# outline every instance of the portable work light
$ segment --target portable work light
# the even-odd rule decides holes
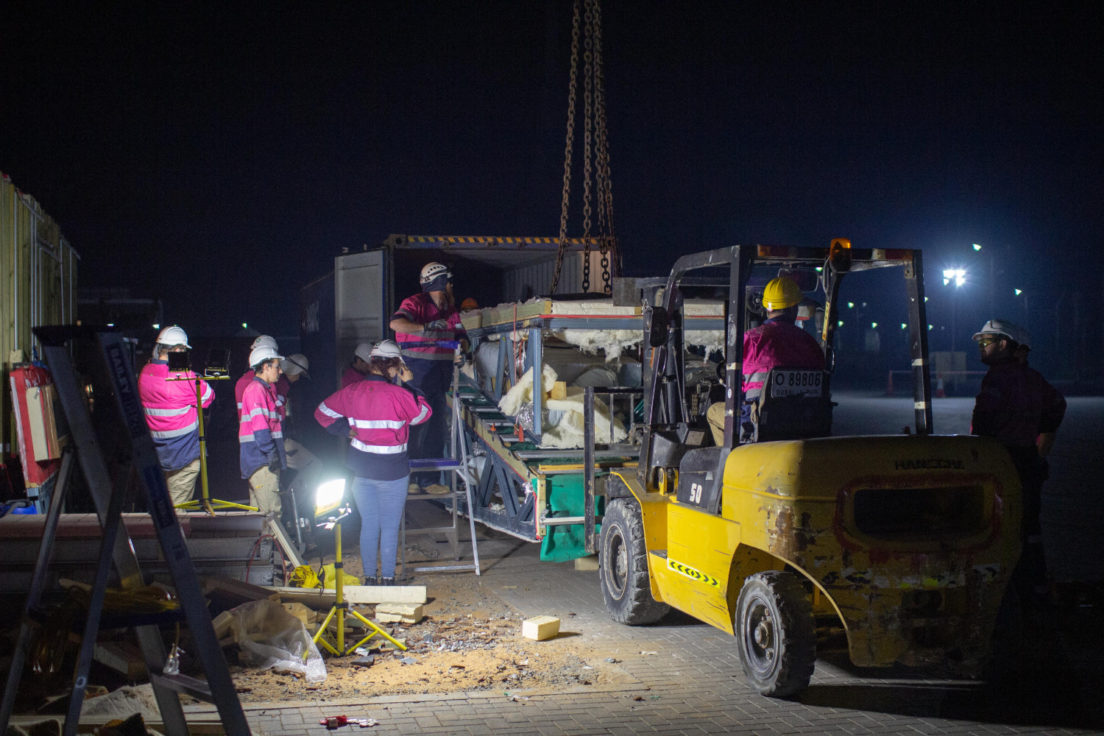
[[[340,477],[325,480],[319,483],[315,491],[315,525],[328,528],[340,521],[351,514],[351,508],[346,498],[346,478]]]

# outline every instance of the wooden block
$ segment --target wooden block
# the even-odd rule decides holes
[[[375,612],[375,617],[378,622],[415,624],[423,619],[423,605],[411,603],[400,603],[384,602],[376,605]]]
[[[407,617],[422,618],[424,606],[420,604],[384,602],[377,605],[375,610],[377,614],[381,613],[385,613]]]
[[[574,561],[574,569],[577,571],[595,571],[599,569],[598,557],[595,554],[583,557],[577,558]]]
[[[400,603],[425,603],[427,599],[426,585],[391,586],[377,586],[373,585],[351,586],[346,585],[343,589],[345,600],[352,604],[374,604],[383,602]],[[326,589],[273,586],[266,589],[276,592],[283,601],[298,601],[313,608],[328,608],[334,603],[336,594],[333,589]]]
[[[525,638],[541,641],[553,638],[559,634],[560,619],[549,616],[537,616],[523,621],[522,633]]]

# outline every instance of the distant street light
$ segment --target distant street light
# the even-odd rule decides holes
[[[967,283],[967,270],[963,268],[951,268],[943,270],[943,282],[945,286],[953,284],[956,291]],[[951,322],[951,353],[955,351],[956,326],[957,316],[957,300],[952,291],[951,300],[952,309]]]

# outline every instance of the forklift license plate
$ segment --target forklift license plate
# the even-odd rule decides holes
[[[823,372],[819,371],[795,370],[774,371],[772,380],[771,393],[775,397],[798,396],[820,396],[822,392]]]

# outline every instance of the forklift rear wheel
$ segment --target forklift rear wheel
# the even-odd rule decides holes
[[[748,576],[738,597],[736,616],[736,634],[745,675],[762,695],[774,697],[788,697],[808,687],[815,664],[816,640],[811,604],[799,580],[790,572],[768,571]]]
[[[639,508],[625,499],[614,499],[607,505],[602,523],[599,550],[601,587],[607,610],[612,620],[629,625],[643,625],[658,622],[668,611],[670,607],[655,600],[651,593],[643,525]]]

